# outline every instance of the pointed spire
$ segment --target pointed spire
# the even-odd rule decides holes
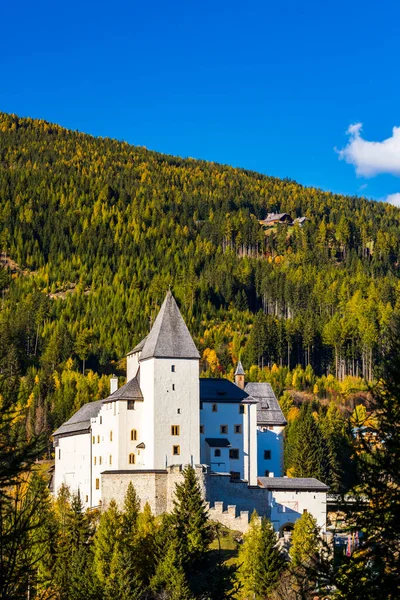
[[[174,298],[170,290],[166,294],[165,299],[145,343],[140,357],[140,361],[153,357],[162,358],[175,358],[200,359],[199,353],[184,321]]]
[[[244,377],[245,373],[241,362],[240,359],[237,364],[237,367],[235,372],[235,376],[238,375],[243,375]]]

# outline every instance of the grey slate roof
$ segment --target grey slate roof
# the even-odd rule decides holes
[[[236,368],[235,375],[245,375],[245,374],[241,361],[239,360]]]
[[[53,436],[65,435],[69,435],[77,433],[84,433],[89,431],[91,419],[97,416],[100,410],[103,401],[101,399],[97,401],[88,403],[84,405],[67,421],[56,430],[53,434]]]
[[[186,325],[183,319],[172,293],[169,290],[163,303],[152,328],[145,342],[140,359],[141,361],[152,357],[165,358],[176,358],[199,359],[200,355],[197,349]]]
[[[245,391],[258,402],[257,411],[257,425],[271,425],[282,426],[288,424],[284,416],[274,393],[270,384],[268,383],[252,383],[250,382],[245,385]]]
[[[279,477],[258,477],[258,482],[260,486],[271,490],[279,490],[286,491],[284,490],[301,491],[328,491],[329,487],[325,484],[314,478],[301,478]]]
[[[248,394],[230,381],[226,379],[200,378],[200,401],[204,402],[227,403],[239,403],[248,398]]]
[[[141,351],[142,350],[144,346],[148,336],[147,336],[141,340],[131,351],[127,353],[127,356],[134,354]]]
[[[105,403],[112,402],[118,400],[143,400],[143,397],[140,386],[140,369],[138,375],[129,381],[118,389],[104,400],[102,401]]]
[[[205,442],[211,447],[216,448],[230,447],[231,445],[228,439],[224,438],[205,438]]]

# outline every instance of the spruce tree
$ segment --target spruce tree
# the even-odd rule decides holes
[[[128,485],[124,500],[124,504],[122,516],[122,531],[125,538],[129,538],[125,541],[131,540],[132,542],[137,528],[137,522],[140,509],[140,502],[132,482],[130,481]]]
[[[304,403],[300,410],[294,435],[291,441],[292,445],[291,452],[291,475],[295,477],[314,477],[325,482],[327,476],[329,460],[329,453],[325,447],[324,440],[317,421],[313,414],[311,403]]]
[[[252,515],[248,531],[245,535],[243,544],[240,549],[238,560],[239,564],[238,575],[238,580],[242,586],[241,591],[241,597],[245,599],[252,598],[259,600],[266,598],[276,586],[284,568],[285,562],[282,554],[277,546],[277,538],[271,522],[263,517],[260,521],[255,510]]]
[[[111,565],[115,548],[121,536],[121,515],[114,500],[111,500],[107,509],[101,515],[98,527],[94,539],[94,570],[101,584],[105,586],[108,578],[110,575]]]
[[[291,546],[289,552],[293,567],[297,567],[302,565],[313,559],[318,551],[319,544],[320,542],[319,531],[316,520],[309,512],[300,515],[302,516],[296,521],[291,538]]]
[[[174,504],[174,509],[172,513],[174,524],[181,547],[183,559],[183,564],[193,568],[204,557],[208,550],[212,535],[209,522],[207,509],[202,495],[200,486],[196,476],[195,470],[191,466],[187,466],[183,472],[183,482],[176,484]]]
[[[157,594],[163,593],[163,597],[169,600],[190,600],[192,597],[186,576],[183,564],[183,554],[181,544],[176,534],[171,536],[166,547],[163,555],[158,562],[155,573],[150,584],[152,590]]]

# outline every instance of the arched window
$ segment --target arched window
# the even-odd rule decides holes
[[[136,458],[135,454],[134,453],[130,453],[132,454],[129,454],[129,464],[135,464]]]
[[[132,429],[131,432],[131,441],[136,441],[137,439],[137,431],[136,429]]]

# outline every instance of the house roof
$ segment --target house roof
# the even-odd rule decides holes
[[[257,425],[270,425],[283,426],[287,424],[287,422],[283,414],[272,388],[269,383],[254,383],[250,382],[245,385],[245,391],[248,394],[258,402],[257,411]]]
[[[205,442],[211,447],[216,448],[230,447],[231,445],[228,439],[224,438],[205,438]]]
[[[142,361],[153,357],[162,358],[173,358],[200,359],[199,353],[184,321],[171,291],[168,291],[152,328],[147,338],[143,347],[140,359]]]
[[[227,403],[239,403],[248,398],[248,393],[237,386],[230,381],[226,379],[200,378],[200,401],[204,402]]]
[[[264,221],[266,223],[273,221],[280,220],[285,217],[288,216],[291,220],[291,216],[287,213],[269,213]]]
[[[88,403],[84,405],[67,421],[56,430],[53,434],[54,437],[62,435],[69,435],[88,432],[90,428],[91,419],[97,416],[100,410],[103,401],[101,399],[97,401]]]
[[[142,350],[144,346],[148,336],[147,336],[141,340],[131,351],[127,353],[127,356],[134,354],[141,351]]]
[[[140,386],[140,368],[138,374],[124,385],[119,388],[112,394],[102,401],[105,403],[112,402],[118,400],[143,400],[143,397]]]
[[[241,361],[239,360],[237,364],[236,371],[235,370],[235,375],[245,375],[245,374]]]
[[[301,478],[279,477],[259,477],[258,482],[261,487],[272,490],[312,491],[328,491],[330,487],[314,478]]]

